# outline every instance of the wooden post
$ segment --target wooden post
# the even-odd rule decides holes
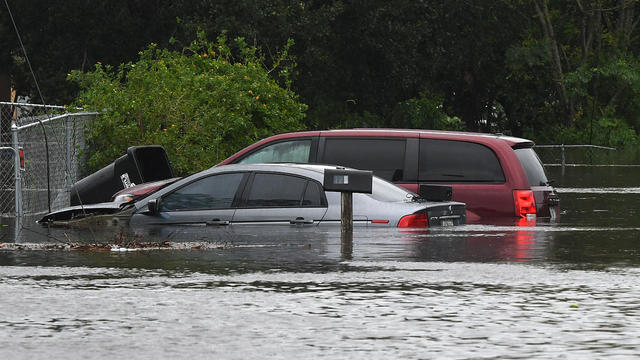
[[[351,192],[341,192],[341,225],[342,233],[348,232],[351,233],[353,232],[353,197]]]
[[[367,171],[335,167],[337,168],[325,168],[323,186],[325,191],[341,192],[341,250],[343,258],[351,259],[353,246],[353,193],[366,193],[371,194],[373,185],[372,171]]]
[[[352,259],[353,241],[353,196],[352,192],[341,192],[341,253],[344,259]]]

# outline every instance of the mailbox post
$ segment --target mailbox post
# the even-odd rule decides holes
[[[350,258],[352,253],[353,243],[353,193],[372,193],[372,171],[355,170],[342,168],[325,169],[324,176],[324,190],[331,191],[341,192],[341,251],[344,256]]]

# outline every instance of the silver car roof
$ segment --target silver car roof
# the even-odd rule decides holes
[[[251,164],[232,164],[220,166],[215,166],[203,172],[210,173],[210,174],[237,171],[263,171],[284,172],[309,177],[323,183],[325,169],[334,169],[338,168],[343,169],[350,169],[348,168],[333,165],[302,164],[294,163],[255,163]]]

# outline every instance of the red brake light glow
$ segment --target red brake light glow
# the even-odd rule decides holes
[[[375,223],[388,224],[389,222],[389,220],[371,220],[371,223]]]
[[[537,214],[535,199],[532,190],[514,190],[513,193],[515,209],[516,216],[523,217],[527,217],[528,214]]]
[[[398,228],[420,228],[420,227],[424,228],[428,227],[429,224],[427,216],[424,212],[416,214],[407,215],[401,218],[398,224]]]

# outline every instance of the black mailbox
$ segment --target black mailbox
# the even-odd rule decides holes
[[[337,169],[325,169],[324,174],[324,189],[328,191],[362,193],[372,193],[372,171],[368,171],[336,168]]]
[[[419,195],[428,201],[452,201],[452,187],[448,185],[435,185],[421,184],[419,187]]]

